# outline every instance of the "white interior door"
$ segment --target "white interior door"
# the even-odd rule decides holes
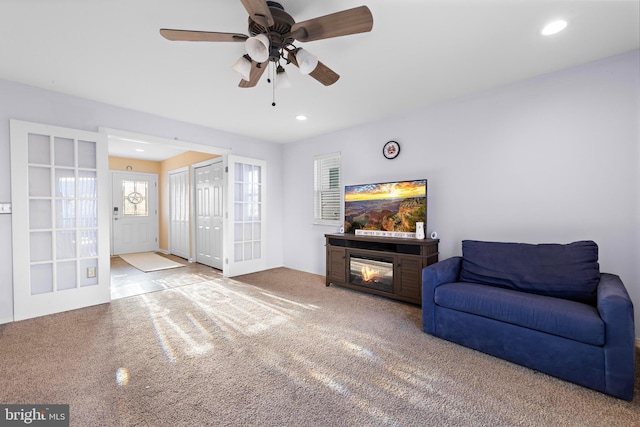
[[[225,264],[223,274],[228,277],[264,270],[266,266],[266,187],[267,183],[266,161],[243,157],[227,155],[228,178],[228,194],[227,201],[228,215]]]
[[[169,217],[169,252],[186,259],[190,259],[190,189],[188,168],[181,169],[169,172],[169,204],[170,208]]]
[[[158,250],[158,233],[159,229],[158,222],[157,199],[157,174],[126,172],[120,172],[112,171],[112,255],[140,252],[153,251]]]
[[[224,163],[221,159],[209,164],[194,168],[196,188],[196,261],[221,270],[223,269],[223,246],[224,184]]]
[[[12,201],[14,214],[12,220],[14,320],[20,320],[103,303],[110,302],[109,231],[109,182],[107,140],[103,134],[10,120]]]

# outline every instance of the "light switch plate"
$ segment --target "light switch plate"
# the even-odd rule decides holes
[[[9,214],[12,212],[12,208],[11,203],[0,203],[0,214]]]
[[[95,278],[96,276],[96,267],[88,267],[87,270],[87,278]]]

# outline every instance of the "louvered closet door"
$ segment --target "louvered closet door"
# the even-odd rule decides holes
[[[14,320],[20,320],[102,303],[110,301],[109,240],[109,184],[107,142],[105,135],[96,133],[11,120],[10,125],[12,194],[13,214],[12,219],[14,284]]]
[[[169,172],[170,211],[169,216],[169,252],[186,259],[190,259],[190,237],[189,233],[190,215],[190,199],[189,194],[190,190],[188,168]]]

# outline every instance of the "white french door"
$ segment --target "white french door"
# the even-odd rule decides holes
[[[169,172],[169,253],[179,256],[186,259],[190,259],[190,188],[188,167]]]
[[[110,302],[109,233],[109,184],[107,142],[104,134],[11,120],[10,125],[11,165],[11,184],[13,211],[12,224],[14,321]]]
[[[140,252],[153,251],[158,250],[158,237],[159,227],[158,222],[157,189],[157,174],[112,171],[112,255]]]
[[[226,159],[228,171],[227,178],[228,182],[226,187],[228,190],[227,201],[228,217],[227,215],[226,256],[223,274],[230,277],[260,271],[266,268],[266,182],[266,161],[231,155],[227,155]]]

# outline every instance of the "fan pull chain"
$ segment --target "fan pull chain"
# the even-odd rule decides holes
[[[272,104],[270,104],[274,107],[276,106],[275,97],[276,75],[277,77],[276,66],[274,63],[272,63],[271,70],[273,76],[272,89]]]

